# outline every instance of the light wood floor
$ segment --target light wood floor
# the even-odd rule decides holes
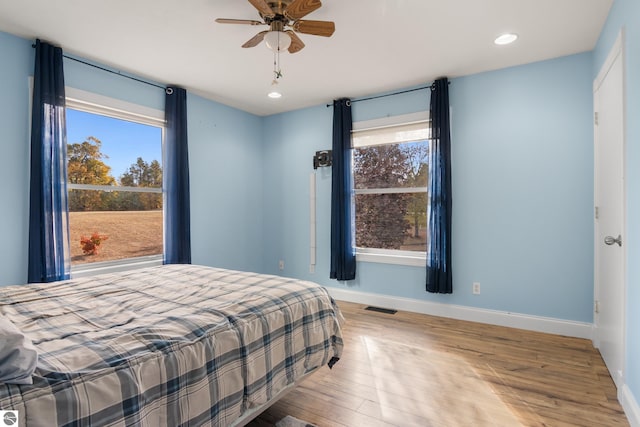
[[[344,355],[332,370],[324,367],[248,425],[252,427],[270,426],[287,414],[322,427],[339,426],[355,427],[396,426],[629,426],[616,397],[616,390],[599,354],[588,340],[579,339],[403,312],[392,315],[366,311],[363,305],[338,302],[347,321],[343,331],[345,343]]]

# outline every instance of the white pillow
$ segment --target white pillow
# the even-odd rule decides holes
[[[30,339],[23,334],[8,318],[0,315],[0,383],[15,384],[33,384],[32,375],[36,368],[38,355],[36,350]]]

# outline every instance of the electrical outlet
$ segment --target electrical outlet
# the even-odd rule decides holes
[[[473,289],[472,287],[473,294],[478,295],[480,294],[480,283],[478,282],[474,282],[473,285]]]
[[[284,270],[284,260],[279,260],[278,266],[279,270]]]

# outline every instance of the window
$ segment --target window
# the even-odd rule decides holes
[[[359,260],[416,265],[423,265],[426,257],[426,238],[429,131],[428,114],[422,113],[367,122],[355,123],[352,134],[355,219],[355,238]]]
[[[163,246],[162,142],[164,125],[163,112],[106,98],[67,88],[67,105],[66,112],[68,152],[67,175],[71,261],[72,272],[93,269],[100,269],[127,264],[150,262],[158,263],[162,261]]]

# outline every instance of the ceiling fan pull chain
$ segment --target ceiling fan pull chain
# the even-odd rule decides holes
[[[273,54],[273,79],[271,82],[271,86],[274,86],[278,84],[278,80],[281,73],[280,72],[280,67],[278,63],[278,57],[276,56],[278,53],[274,51]]]
[[[272,85],[276,85],[278,84],[278,80],[282,77],[282,73],[280,68],[279,57],[279,51],[274,51],[274,68],[273,72],[274,74],[274,78],[272,82]]]
[[[273,78],[272,85],[274,85],[278,84],[277,79],[277,64],[276,53],[274,50],[273,54],[274,58],[273,67]]]

